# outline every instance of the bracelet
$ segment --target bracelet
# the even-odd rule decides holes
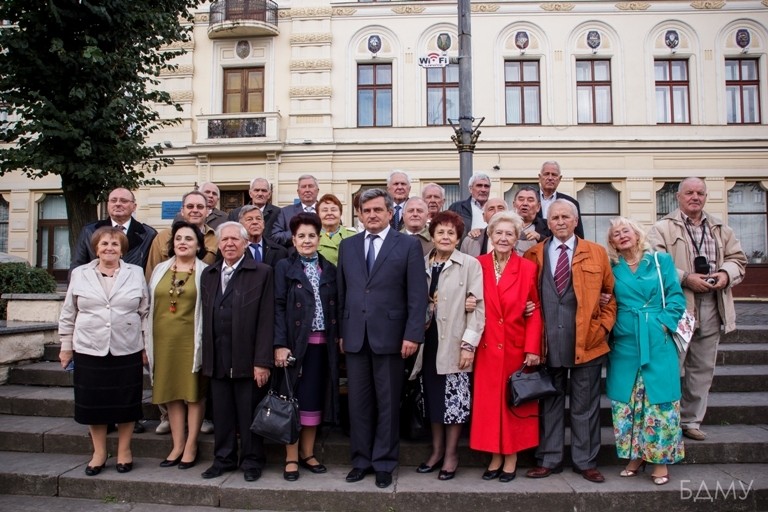
[[[469,352],[474,353],[476,349],[476,347],[467,342],[462,342],[461,345],[461,350],[464,350]]]

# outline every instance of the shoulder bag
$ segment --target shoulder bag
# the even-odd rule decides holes
[[[510,375],[507,382],[507,405],[511,408],[516,407],[526,402],[539,399],[557,394],[552,377],[547,371],[545,365],[540,365],[528,373],[525,370],[527,365],[523,364],[520,369]]]
[[[287,390],[287,396],[280,395],[275,390],[275,379],[273,379],[269,392],[256,407],[252,424],[250,428],[251,432],[279,444],[289,445],[298,441],[301,427],[300,422],[298,401],[293,396],[293,387],[289,377],[288,368],[284,367]]]
[[[682,353],[686,352],[692,338],[695,326],[695,316],[687,310],[685,310],[677,325],[677,329],[672,333],[672,337],[675,343],[678,353]],[[658,276],[662,296],[663,308],[666,309],[665,289],[658,259],[658,253],[654,251],[654,258]]]

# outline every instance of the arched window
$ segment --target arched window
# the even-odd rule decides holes
[[[607,233],[610,219],[620,215],[619,192],[615,190],[610,183],[587,183],[584,188],[577,193],[577,199],[580,203],[581,217],[584,227],[585,238],[605,246]]]

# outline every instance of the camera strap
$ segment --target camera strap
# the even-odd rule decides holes
[[[701,238],[697,245],[694,235],[689,228],[689,224],[687,220],[684,222],[685,228],[688,233],[689,237],[691,238],[692,244],[696,252],[696,256],[700,256],[702,247],[705,239],[706,233],[706,218],[702,220],[701,227]]]

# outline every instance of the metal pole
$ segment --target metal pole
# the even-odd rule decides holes
[[[460,160],[460,188],[462,195],[467,193],[469,180],[473,172],[473,154],[474,146],[470,149],[472,134],[472,76],[471,19],[470,0],[458,0],[459,61],[459,124],[461,145],[458,147]]]

